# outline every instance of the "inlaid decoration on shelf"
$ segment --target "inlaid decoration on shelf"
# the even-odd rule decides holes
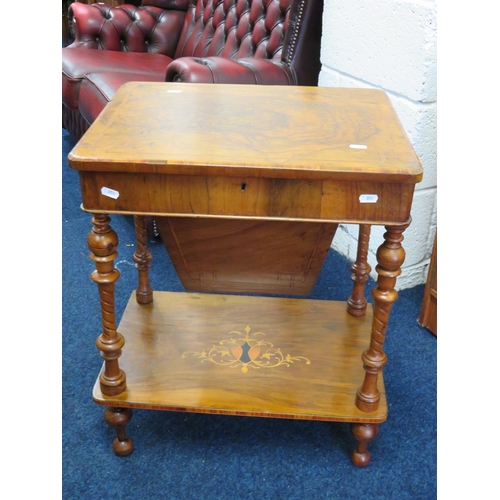
[[[251,328],[248,324],[245,329],[245,333],[237,331],[233,331],[229,332],[230,338],[220,341],[218,345],[213,345],[209,351],[203,350],[201,352],[191,351],[187,351],[182,354],[182,359],[190,355],[200,358],[203,362],[208,361],[219,365],[228,366],[232,368],[241,367],[242,372],[248,372],[249,367],[257,369],[262,368],[274,368],[280,366],[290,367],[294,362],[303,360],[307,364],[311,364],[310,360],[302,356],[292,356],[289,354],[284,355],[279,347],[277,348],[270,342],[255,337],[265,336],[264,332],[255,332],[250,335]]]

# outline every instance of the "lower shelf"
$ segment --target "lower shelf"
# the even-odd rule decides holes
[[[118,329],[126,340],[119,363],[126,375],[127,391],[117,396],[104,396],[97,381],[92,395],[97,403],[108,406],[235,415],[368,423],[381,423],[388,417],[383,377],[379,376],[380,404],[378,410],[368,414],[355,407],[355,396],[365,377],[360,354],[368,347],[371,332],[372,312],[370,305],[365,317],[357,318],[347,315],[345,302],[263,297],[163,292],[155,292],[153,303],[139,306],[132,294]]]

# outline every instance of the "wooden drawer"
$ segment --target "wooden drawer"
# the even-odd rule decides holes
[[[233,216],[275,219],[346,222],[372,221],[376,223],[406,222],[409,218],[414,186],[413,184],[319,180],[287,179],[279,178],[180,175],[90,172],[80,172],[84,209],[91,212],[138,212],[146,214],[209,216]],[[113,191],[114,197],[103,194],[103,188]],[[367,194],[376,201],[365,202]]]

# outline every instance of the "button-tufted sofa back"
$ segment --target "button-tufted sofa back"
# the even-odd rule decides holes
[[[315,85],[320,66],[319,57],[321,40],[323,0],[188,0],[188,9],[174,58],[188,57],[207,57],[216,56],[232,59],[239,59],[251,57],[280,61],[288,66],[292,66],[302,84]],[[150,0],[143,0],[144,5]]]
[[[112,8],[105,4],[94,4],[92,24],[86,20],[85,33],[78,37],[78,47],[129,52],[147,52],[163,54],[175,59],[185,56],[204,57],[217,56],[233,59],[248,57],[257,57],[279,61],[285,46],[284,62],[291,62],[299,26],[307,16],[317,20],[322,15],[322,0],[143,0],[141,7],[126,4]],[[300,36],[307,43],[320,43],[317,34],[321,32],[321,26],[300,27],[311,31],[311,36]],[[74,30],[79,31],[79,16],[73,16]],[[180,32],[180,39],[176,39],[172,34]],[[179,28],[173,29],[176,24]]]
[[[69,19],[75,34],[75,42],[71,47],[76,48],[94,49],[127,52],[144,52],[161,54],[173,57],[176,49],[182,27],[184,22],[189,0],[145,0],[140,7],[129,4],[125,4],[114,7],[103,3],[92,4],[90,9],[85,9],[85,15],[80,15],[81,7],[78,3],[70,5],[68,13]]]
[[[176,51],[175,58],[186,56],[204,57],[217,56],[233,59],[251,57],[259,57],[267,59],[280,58],[288,22],[291,0],[190,0],[181,37]]]

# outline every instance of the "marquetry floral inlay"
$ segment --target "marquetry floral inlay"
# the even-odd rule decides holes
[[[259,369],[262,368],[274,368],[280,366],[285,366],[290,367],[294,362],[303,360],[307,364],[311,364],[310,360],[302,356],[292,356],[289,354],[284,355],[279,347],[275,347],[273,344],[262,339],[266,335],[262,332],[257,332],[250,334],[251,328],[247,325],[245,329],[245,333],[236,331],[229,332],[230,337],[219,342],[219,345],[213,345],[209,351],[203,350],[201,352],[191,351],[187,351],[182,354],[182,358],[189,356],[194,356],[200,358],[202,363],[206,361],[214,363],[218,365],[228,366],[232,368],[241,367],[242,372],[247,373],[249,368]]]

